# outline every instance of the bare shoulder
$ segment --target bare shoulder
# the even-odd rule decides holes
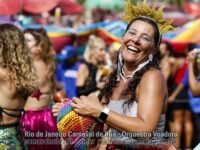
[[[88,71],[88,67],[85,63],[81,63],[83,64],[80,64],[79,69],[78,71],[82,73],[87,72]]]
[[[144,74],[143,78],[146,79],[157,79],[158,78],[165,79],[163,73],[162,74],[161,70],[153,68],[152,68],[145,73]]]
[[[88,77],[89,73],[89,71],[88,66],[84,63],[80,64],[80,65],[78,69],[78,78],[84,78]]]
[[[87,65],[85,63],[81,63],[79,67],[81,69],[87,69]]]
[[[86,80],[89,75],[89,70],[86,64],[84,64],[84,63],[80,65],[78,71],[77,84],[76,82],[77,86],[83,86]]]
[[[157,85],[163,86],[167,83],[166,82],[165,78],[163,74],[159,69],[152,68],[145,73],[144,74],[141,80],[141,83],[148,84],[152,86]]]
[[[176,58],[174,57],[169,57],[168,61],[170,62],[168,63],[172,63],[172,64],[176,62]]]
[[[140,100],[137,101],[142,101],[143,99],[146,103],[147,100],[146,99],[150,98],[149,101],[153,100],[155,103],[155,101],[159,102],[158,101],[162,102],[165,98],[167,94],[167,85],[166,80],[164,76],[160,70],[153,68],[151,68],[151,69],[144,73],[144,75],[143,75],[140,83],[139,84],[138,92],[138,96],[140,96]]]

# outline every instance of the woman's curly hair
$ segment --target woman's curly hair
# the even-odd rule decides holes
[[[54,78],[55,68],[55,52],[52,45],[50,40],[45,29],[41,28],[36,29],[28,28],[25,31],[24,29],[24,33],[29,33],[35,38],[36,42],[36,46],[40,46],[42,50],[40,54],[40,58],[43,60],[47,67],[46,70],[45,74],[46,74],[48,80],[50,80],[52,84],[52,90],[56,89],[55,88],[55,82]]]
[[[36,90],[37,84],[37,80],[32,62],[28,55],[28,51],[26,45],[25,47],[25,42],[24,38],[23,33],[19,28],[14,25],[10,24],[2,24],[0,27],[0,66],[4,69],[6,69],[8,74],[7,74],[6,78],[11,81],[16,89],[17,94],[22,95],[25,99],[32,93]]]

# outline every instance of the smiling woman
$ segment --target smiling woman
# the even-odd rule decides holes
[[[163,137],[155,136],[159,134],[151,134],[154,133],[163,133],[165,126],[165,116],[168,92],[165,79],[159,68],[159,64],[157,55],[161,37],[161,34],[169,30],[173,30],[173,28],[168,21],[163,20],[162,9],[155,10],[155,7],[151,8],[144,2],[142,5],[138,4],[137,7],[131,4],[130,0],[126,0],[126,6],[124,20],[129,23],[125,33],[122,37],[121,42],[121,46],[118,57],[117,69],[112,72],[106,81],[104,88],[101,91],[99,97],[94,95],[82,96],[79,98],[73,98],[71,105],[74,109],[73,110],[80,115],[93,117],[99,120],[99,123],[104,123],[104,129],[110,134],[101,142],[105,144],[105,139],[109,140],[108,144],[112,143],[116,147],[111,149],[132,149],[139,145],[142,146],[152,145],[161,147],[165,145]],[[130,137],[130,135],[136,135],[136,137]],[[99,145],[99,149],[100,147],[103,145]],[[109,136],[110,135],[116,135],[114,136]]]
[[[124,145],[127,147],[133,147],[139,143],[136,139],[141,137],[131,138],[120,133],[122,132],[145,133],[158,132],[164,132],[167,93],[167,89],[164,76],[162,74],[159,69],[159,65],[155,54],[157,53],[158,49],[160,34],[158,27],[153,21],[145,17],[139,17],[132,20],[122,38],[122,43],[120,53],[118,60],[118,68],[109,77],[105,86],[100,95],[101,104],[95,96],[82,97],[79,99],[74,97],[72,104],[74,111],[83,115],[90,115],[102,121],[103,120],[106,124],[110,126],[109,130],[112,134],[117,133],[118,136],[112,137],[108,137],[111,141],[120,141],[120,144]],[[162,137],[157,137],[151,134],[151,136],[143,137],[143,139],[149,138],[148,143],[155,144],[162,144]],[[102,117],[101,113],[106,115],[106,117]],[[125,143],[129,140],[129,144]]]
[[[146,55],[149,55],[155,53],[154,50],[155,52],[157,48],[155,43],[154,36],[156,34],[155,31],[157,32],[157,36],[159,36],[158,33],[159,33],[158,28],[156,28],[149,23],[149,20],[148,20],[144,18],[138,18],[133,21],[133,22],[127,29],[127,30],[125,34],[122,38],[122,45],[121,49],[123,59],[126,59],[126,61],[132,64],[136,67],[143,61],[146,59]],[[140,26],[140,28],[136,27],[139,26]]]
[[[116,140],[123,144],[124,141],[130,140],[136,144],[137,142],[137,138],[133,139],[120,134],[121,131],[141,133],[143,132],[150,133],[154,131],[159,132],[164,132],[166,106],[167,102],[167,89],[164,76],[162,74],[159,68],[158,59],[156,55],[159,47],[161,36],[161,31],[171,30],[173,29],[167,21],[163,20],[160,9],[157,14],[154,9],[150,9],[144,2],[142,7],[134,7],[128,0],[127,3],[124,19],[129,23],[125,33],[122,37],[122,43],[118,59],[118,67],[109,77],[104,88],[101,92],[99,98],[93,96],[74,98],[71,105],[74,107],[74,111],[83,115],[93,116],[94,117],[104,121],[109,126],[109,132],[113,133],[117,132],[119,136],[110,138],[110,140]],[[162,144],[163,139],[152,135],[152,138],[146,137],[143,139],[148,138],[151,144]],[[134,12],[140,8],[142,13],[140,15],[135,13]],[[128,144],[124,147],[132,147],[135,145]],[[155,20],[159,17],[159,21]],[[162,19],[162,23],[158,22]],[[107,117],[102,117],[103,115]],[[101,100],[101,103],[98,101]]]

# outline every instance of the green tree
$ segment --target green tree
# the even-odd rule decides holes
[[[83,4],[84,4],[85,0],[77,0],[78,3]]]

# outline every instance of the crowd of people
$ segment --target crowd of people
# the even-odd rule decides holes
[[[170,23],[165,20],[145,3],[137,7],[127,1],[123,20],[128,23],[126,30],[121,39],[121,43],[115,43],[108,45],[104,39],[95,35],[91,35],[88,39],[84,53],[81,57],[77,55],[76,37],[71,45],[67,45],[56,55],[46,31],[42,28],[36,29],[28,28],[23,31],[18,27],[12,24],[4,24],[0,25],[0,94],[0,149],[26,149],[30,150],[45,149],[73,149],[73,145],[60,135],[57,126],[56,118],[64,104],[63,102],[53,102],[53,97],[56,91],[63,90],[71,101],[70,104],[74,112],[80,116],[92,118],[99,124],[103,125],[102,134],[96,145],[87,149],[128,149],[152,147],[153,148],[160,147],[164,149],[191,149],[199,143],[200,139],[200,73],[200,50],[196,49],[194,45],[189,45],[187,49],[182,53],[176,53],[170,43],[162,40],[162,34],[168,31],[174,30]],[[45,143],[48,139],[51,143]]]

